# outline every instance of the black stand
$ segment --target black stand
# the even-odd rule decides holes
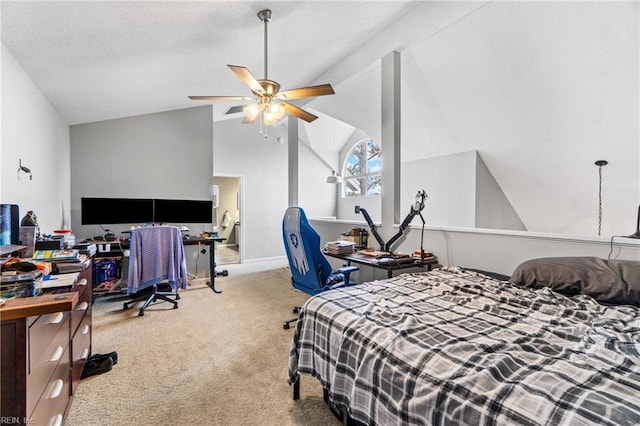
[[[385,250],[385,245],[384,241],[381,237],[377,232],[376,227],[366,209],[362,208],[359,206],[355,206],[355,213],[357,214],[362,213],[370,228],[372,233],[376,239],[380,247],[380,250],[383,251]]]
[[[218,275],[227,276],[229,271],[224,270],[219,274],[216,269],[215,254],[215,243],[225,239],[220,239],[212,238],[210,245],[209,259],[210,263],[210,279],[206,284],[216,293],[222,293],[222,291],[215,287],[215,277]]]
[[[355,208],[355,214],[362,213],[379,245],[381,251],[390,252],[393,244],[403,235],[404,231],[409,225],[415,216],[419,215],[422,221],[421,252],[421,260],[424,260],[423,240],[425,221],[421,213],[424,207],[425,200],[428,196],[424,190],[419,190],[416,196],[414,204],[411,206],[409,214],[405,218],[400,226],[399,230],[386,244],[377,232],[376,227],[371,218],[366,210],[357,206]]]

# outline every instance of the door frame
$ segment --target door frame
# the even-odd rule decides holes
[[[239,213],[240,231],[239,236],[240,241],[238,242],[239,248],[239,262],[241,265],[244,261],[244,243],[245,239],[243,230],[244,222],[244,179],[244,175],[231,173],[214,173],[212,177],[212,183],[214,178],[218,177],[225,178],[238,178],[238,198],[237,200]]]

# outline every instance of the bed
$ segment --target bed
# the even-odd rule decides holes
[[[638,307],[633,304],[620,304],[620,297],[640,297],[640,262],[631,262],[623,268],[621,289],[611,290],[607,271],[591,271],[593,264],[586,263],[585,279],[571,282],[565,275],[575,274],[575,268],[563,258],[558,263],[564,266],[563,295],[553,281],[559,278],[556,270],[549,271],[548,261],[517,269],[509,282],[457,268],[446,268],[424,273],[409,274],[322,293],[309,299],[302,308],[293,338],[289,360],[289,382],[298,393],[301,373],[320,379],[330,406],[337,407],[354,421],[370,425],[512,424],[535,425],[580,425],[585,424],[640,425],[640,320]],[[588,280],[598,280],[600,287],[592,295],[579,294],[592,283]],[[520,282],[514,278],[521,268]]]

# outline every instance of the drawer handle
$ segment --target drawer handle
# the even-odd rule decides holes
[[[47,422],[47,426],[61,426],[63,417],[62,414],[56,414],[55,416],[51,417],[48,423]]]
[[[88,358],[89,350],[88,348],[83,348],[80,355],[80,360],[83,360]]]
[[[50,324],[59,324],[64,318],[64,313],[62,312],[58,312],[54,315],[56,316],[50,320]]]
[[[61,379],[57,379],[53,384],[49,399],[54,399],[58,397],[61,393],[63,389],[64,381]]]
[[[79,286],[86,286],[88,282],[86,278],[82,278],[82,279],[78,281],[76,285]]]
[[[49,360],[49,362],[58,362],[62,357],[64,350],[65,349],[61,346],[57,346],[53,353],[52,354]]]
[[[85,335],[89,333],[90,329],[89,325],[87,325],[85,324],[82,329],[81,332],[82,335]]]
[[[80,311],[86,311],[89,305],[88,304],[86,301],[82,301],[84,302],[79,303],[77,307],[77,310]]]

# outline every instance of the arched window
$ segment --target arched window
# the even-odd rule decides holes
[[[381,195],[381,149],[370,139],[364,139],[355,144],[347,156],[342,175],[343,177],[343,193],[345,197],[354,196],[362,196]]]

